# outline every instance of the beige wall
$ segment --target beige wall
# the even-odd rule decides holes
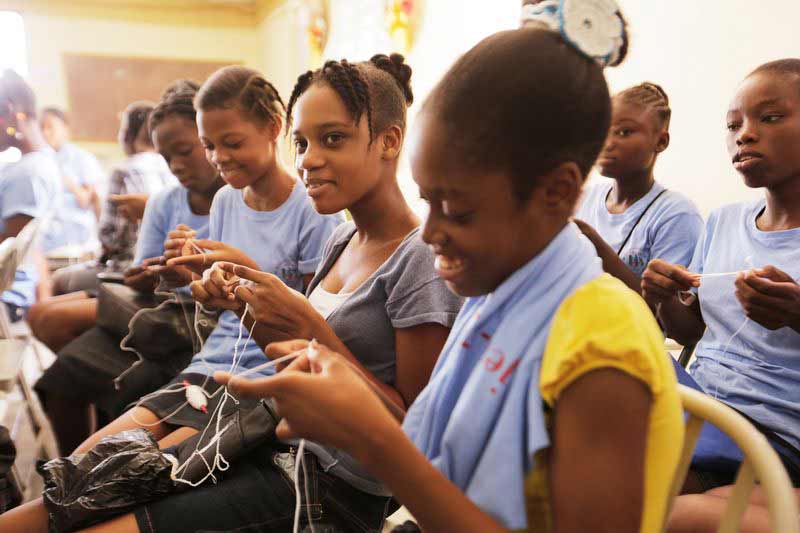
[[[40,105],[55,105],[64,107],[68,105],[65,76],[61,60],[63,53],[79,53],[166,58],[177,58],[239,62],[256,67],[262,65],[262,55],[256,27],[248,28],[214,28],[188,25],[182,26],[102,19],[83,19],[70,16],[55,16],[23,12],[28,46],[29,68],[29,78],[36,91]],[[106,163],[122,156],[121,152],[115,145],[105,144],[87,144]]]

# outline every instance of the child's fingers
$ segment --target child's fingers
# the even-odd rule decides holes
[[[268,284],[271,280],[271,274],[240,265],[233,265],[233,273],[242,278],[264,285]]]
[[[227,378],[224,376],[219,376],[219,372],[215,375],[215,379],[221,378],[227,380],[226,384],[228,388],[235,396],[239,396],[247,398],[261,398],[278,396],[282,391],[282,380],[285,378],[281,375],[251,379],[234,376]]]
[[[774,266],[768,265],[751,271],[757,276],[771,280],[775,282],[779,282],[796,283],[794,279],[788,274]]]
[[[168,239],[164,242],[165,249],[181,249],[186,242],[186,238],[178,236],[173,236],[170,234]]]
[[[199,266],[203,266],[207,264],[209,260],[208,254],[196,254],[192,255],[185,255],[173,258],[167,261],[167,265],[171,266],[188,265]]]
[[[201,239],[199,240],[195,240],[193,241],[196,246],[203,249],[212,250],[218,250],[223,249],[227,246],[225,244],[218,241],[211,240],[207,239]]]
[[[778,298],[793,298],[800,290],[800,288],[794,282],[779,281],[774,281],[768,278],[757,275],[753,272],[749,272],[737,278],[737,286],[741,283],[747,284],[756,291],[760,293]]]
[[[271,359],[276,359],[307,348],[309,343],[309,341],[301,339],[293,339],[293,340],[274,342],[267,345],[264,350],[265,354]]]
[[[201,303],[205,303],[211,300],[211,296],[206,289],[202,281],[193,281],[190,285],[190,289],[192,293],[193,298],[197,301]]]
[[[231,295],[227,287],[227,281],[220,270],[216,268],[211,268],[203,274],[207,281],[205,285],[206,290],[215,298],[223,298],[228,299]]]
[[[234,288],[233,294],[237,298],[250,306],[251,310],[257,309],[259,305],[260,301],[256,294],[250,288],[245,285],[239,285]]]

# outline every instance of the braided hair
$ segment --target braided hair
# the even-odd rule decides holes
[[[133,152],[134,143],[138,140],[144,141],[147,145],[152,147],[152,141],[149,135],[141,135],[142,131],[146,131],[149,117],[155,106],[152,102],[144,101],[138,101],[130,104],[123,113],[123,121],[124,127],[121,138],[125,146]]]
[[[193,102],[196,95],[200,87],[198,83],[191,80],[184,80],[174,81],[163,93],[159,102],[150,114],[149,123],[149,128],[151,135],[154,129],[169,116],[174,115],[178,115],[184,117],[194,123],[196,116],[196,112]]]
[[[287,109],[287,134],[291,127],[291,114],[298,99],[312,84],[323,83],[331,87],[339,96],[356,124],[366,115],[370,144],[377,133],[383,132],[390,126],[397,125],[405,131],[406,121],[406,110],[413,102],[413,94],[410,84],[412,69],[406,64],[403,56],[399,54],[386,55],[380,54],[374,56],[368,61],[353,64],[345,59],[338,61],[328,61],[317,71],[308,71],[299,76],[291,95]]]
[[[228,109],[235,108],[239,110],[248,118],[261,125],[277,124],[281,125],[285,107],[277,89],[257,71],[243,66],[230,66],[220,69],[210,76],[200,88],[194,100],[194,107],[199,111],[214,109]]]
[[[615,96],[625,102],[639,105],[653,110],[656,114],[658,118],[660,127],[665,130],[669,129],[670,121],[672,113],[669,103],[668,95],[660,85],[650,82],[645,82],[622,91]]]

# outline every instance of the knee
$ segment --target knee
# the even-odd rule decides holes
[[[50,306],[49,302],[39,302],[32,305],[29,309],[27,315],[27,321],[31,330],[38,339],[39,336],[40,325],[43,319],[47,314]]]

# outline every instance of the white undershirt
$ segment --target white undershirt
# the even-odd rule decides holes
[[[314,308],[318,312],[327,320],[329,316],[349,298],[354,293],[331,293],[323,289],[321,283],[318,283],[308,298],[309,301]]]

